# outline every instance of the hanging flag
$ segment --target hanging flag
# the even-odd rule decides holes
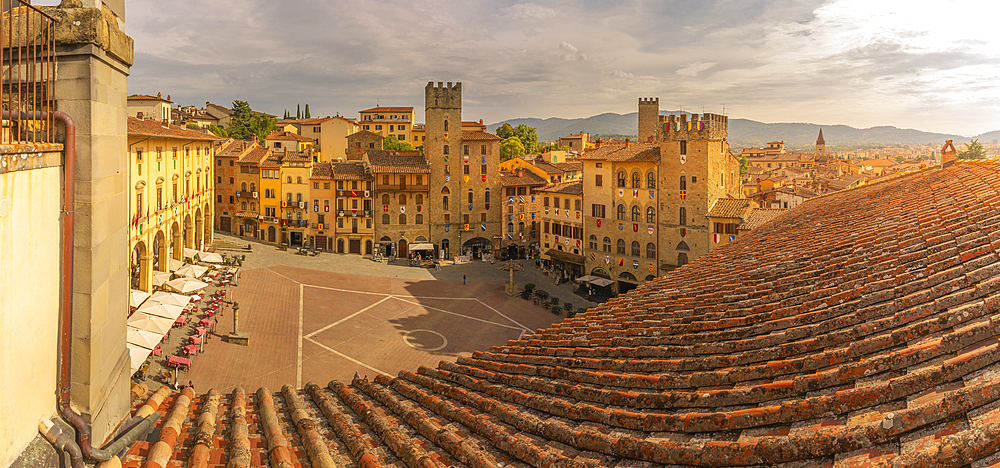
[[[655,267],[653,263],[648,263],[648,271],[653,272]]]
[[[469,176],[467,175],[465,176],[464,177],[464,182],[469,182]]]
[[[605,262],[606,264],[610,264],[610,256],[606,255],[605,258]]]
[[[531,212],[531,218],[532,220],[536,219],[536,212]]]
[[[637,223],[633,223],[633,230],[634,232],[638,232],[639,225]]]
[[[523,202],[525,201],[523,196],[519,196],[519,200],[521,203],[525,203]]]
[[[369,190],[365,190],[364,193],[364,197],[370,197],[370,192]]]
[[[554,210],[554,214],[557,215],[559,215],[559,208],[555,208]]]
[[[513,219],[513,214],[508,214],[508,221],[512,221]]]
[[[720,235],[717,233],[713,235],[714,244],[715,243],[719,243],[720,241]]]
[[[356,217],[357,215],[357,211],[356,209],[352,209],[352,217]]]
[[[352,190],[351,193],[351,197],[357,197],[357,192],[356,190]]]
[[[684,237],[686,236],[686,228],[681,228],[681,236]]]
[[[467,163],[469,162],[469,157],[468,155],[464,155],[463,158],[464,162]]]
[[[602,224],[602,220],[599,218],[597,219],[596,220],[596,225],[599,229],[600,228]]]
[[[638,198],[639,191],[638,189],[634,189],[633,192],[633,198]]]
[[[736,236],[734,235],[729,235],[729,241],[731,242],[735,240]]]
[[[544,214],[548,215],[549,213],[549,207],[544,207]]]
[[[469,224],[463,224],[463,230],[465,231],[469,231]]]
[[[655,194],[653,189],[648,191],[649,199],[654,199]]]
[[[525,215],[522,213],[520,214],[519,215],[519,220],[523,221],[525,219]]]
[[[513,235],[512,233],[508,233],[507,236],[508,240],[512,240],[513,239]]]
[[[514,198],[513,196],[509,196],[508,198],[508,202],[509,204],[513,204],[514,202]]]
[[[592,252],[590,255],[590,259],[591,261],[595,261],[596,259],[596,254]]]
[[[488,210],[489,210],[490,206],[490,204],[489,203],[485,203],[485,209]]]
[[[407,207],[403,206],[400,206],[400,211],[401,213],[405,213],[405,208]]]
[[[581,212],[577,211],[576,214],[576,218],[579,219],[581,218]]]
[[[559,242],[559,236],[554,236],[554,241],[557,245]]]
[[[417,205],[417,211],[418,213],[421,212],[422,208],[422,205]]]
[[[484,174],[481,175],[481,180],[482,182],[486,182],[486,180],[487,176]]]
[[[577,239],[576,242],[576,247],[578,247],[578,249],[581,245],[581,240]]]
[[[481,230],[484,231],[486,230],[486,224],[481,224]]]
[[[622,258],[620,258],[618,264],[618,266],[623,266],[624,264],[624,259]]]
[[[450,231],[450,225],[445,225],[444,230],[446,233]]]
[[[445,181],[446,183],[450,183],[450,175],[446,175],[445,177]]]
[[[620,197],[624,197],[624,189],[620,188],[618,190],[618,196]]]
[[[468,211],[472,211],[473,210],[473,206],[474,205],[470,204],[468,206]]]
[[[325,205],[324,207],[324,211],[327,212],[331,211],[330,210],[330,206],[329,205]]]
[[[314,205],[314,212],[319,212],[319,205]]]

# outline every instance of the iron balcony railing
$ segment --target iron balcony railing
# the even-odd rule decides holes
[[[54,48],[54,24],[57,20],[24,0],[0,0],[0,48],[3,60],[3,68],[0,72],[0,101],[3,110],[2,131],[0,135],[0,144],[19,143],[55,143],[54,99],[53,95],[56,76],[56,64]]]

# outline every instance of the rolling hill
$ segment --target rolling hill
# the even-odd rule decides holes
[[[729,142],[733,148],[764,145],[767,141],[784,140],[788,147],[809,147],[814,146],[819,130],[823,129],[825,140],[828,146],[852,145],[927,144],[939,145],[949,138],[958,143],[969,142],[969,138],[958,135],[928,132],[912,129],[902,129],[891,126],[882,126],[860,129],[844,125],[821,125],[806,123],[767,123],[746,119],[729,118]],[[585,118],[572,119],[556,118],[541,119],[535,118],[521,118],[508,120],[488,125],[489,131],[493,132],[505,122],[515,126],[522,123],[536,128],[539,141],[554,141],[560,137],[585,131],[594,134],[611,134],[636,135],[638,113],[623,114],[605,113]],[[1000,131],[985,133],[979,137],[983,141],[1000,138]]]

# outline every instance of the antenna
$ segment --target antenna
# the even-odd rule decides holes
[[[722,113],[725,117],[726,113],[726,103],[722,103],[723,108]]]
[[[379,107],[380,106],[379,101],[379,100],[377,97],[376,103],[376,107]]]

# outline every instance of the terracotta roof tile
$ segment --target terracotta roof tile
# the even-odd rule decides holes
[[[212,134],[188,129],[172,124],[164,124],[160,121],[139,119],[132,117],[128,117],[128,135],[197,140],[215,141],[221,139]]]
[[[514,173],[503,171],[499,173],[501,186],[543,186],[548,182],[543,178],[534,173],[529,170],[522,170],[520,177]]]
[[[660,149],[659,145],[651,143],[633,143],[626,144],[604,144],[600,147],[589,151],[580,156],[579,160],[604,160],[622,162],[649,162],[658,161],[660,157]]]
[[[368,109],[359,111],[359,113],[384,112],[408,113],[413,111],[414,107],[376,107]]]
[[[242,155],[238,160],[239,163],[259,164],[272,156],[272,152],[266,148],[257,146]]]
[[[495,140],[500,140],[500,138],[494,134],[482,131],[472,131],[462,130],[462,139],[470,141]]]
[[[388,377],[296,389],[286,386],[278,394],[262,388],[251,396],[238,389],[228,396],[161,389],[149,397],[139,414],[161,411],[156,441],[136,441],[124,459],[125,466],[178,466],[207,459],[205,466],[216,467],[267,463],[312,466],[573,466],[988,466],[1000,454],[1000,325],[995,320],[1000,304],[1000,163],[960,163],[945,169],[926,170],[881,183],[819,197],[697,259],[604,304],[491,349]],[[212,419],[224,420],[220,429],[196,422]],[[142,402],[150,392],[141,388],[132,393]],[[774,210],[753,210],[749,216],[774,214]]]
[[[738,229],[752,230],[757,228],[789,210],[784,209],[770,208],[753,208],[745,218],[743,223],[741,223]]]
[[[320,162],[312,164],[311,171],[310,179],[321,180],[333,180],[333,171],[331,162]]]
[[[371,173],[430,173],[430,168],[425,157],[421,156],[418,152],[407,152],[417,154],[407,154],[403,152],[388,150],[367,150],[364,156],[364,161],[369,164]]]
[[[313,142],[314,140],[297,134],[285,131],[272,131],[266,138],[266,140],[291,140],[303,142]]]
[[[341,162],[339,163],[333,163],[332,168],[333,174],[333,178],[337,180],[373,180],[373,176],[366,169],[363,163],[359,162]]]
[[[707,217],[726,218],[736,218],[741,219],[745,218],[748,212],[754,207],[754,203],[748,199],[730,198],[719,198],[706,215]]]
[[[539,189],[540,192],[548,192],[578,195],[583,195],[583,182],[579,180],[574,181],[570,181],[548,185]]]

